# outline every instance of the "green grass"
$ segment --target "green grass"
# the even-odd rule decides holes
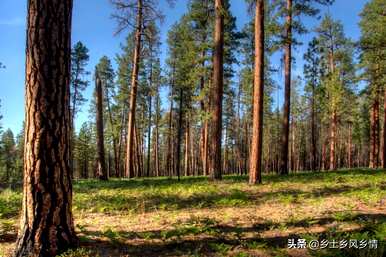
[[[366,237],[383,241],[386,237],[386,214],[380,208],[381,204],[386,204],[386,172],[378,170],[358,169],[313,173],[307,172],[292,174],[286,176],[264,175],[262,185],[247,185],[247,176],[225,176],[222,182],[212,183],[205,177],[183,177],[180,182],[166,177],[145,179],[111,179],[107,182],[92,180],[79,180],[74,182],[74,197],[73,208],[75,216],[76,228],[80,237],[82,248],[70,251],[60,256],[108,256],[108,252],[118,251],[123,255],[138,256],[142,250],[150,256],[172,254],[176,255],[199,256],[211,255],[220,256],[254,256],[256,250],[270,256],[288,256],[286,245],[289,236],[296,235],[308,238],[335,238]],[[22,198],[21,191],[6,189],[0,193],[0,254],[13,243],[4,239],[15,233]],[[310,256],[359,256],[351,252],[314,251],[307,254]],[[367,256],[382,256],[385,248],[381,248],[376,252],[366,252]]]

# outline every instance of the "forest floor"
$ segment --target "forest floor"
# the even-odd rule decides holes
[[[107,182],[92,180],[81,180],[74,183],[74,202],[73,206],[76,228],[81,244],[79,249],[62,254],[66,257],[105,256],[301,256],[386,256],[386,171],[376,170],[358,169],[356,170],[340,170],[335,172],[299,173],[286,176],[269,175],[263,176],[263,184],[254,186],[248,185],[246,176],[225,176],[222,182],[210,182],[204,177],[183,177],[179,183],[176,179],[162,178],[123,180],[113,179]],[[18,217],[21,201],[21,190],[6,189],[0,192],[0,256],[5,256],[11,252],[17,233]],[[378,240],[378,249],[365,248],[360,250],[354,248],[313,250],[307,249],[288,249],[288,240],[301,238],[309,240],[374,239]]]

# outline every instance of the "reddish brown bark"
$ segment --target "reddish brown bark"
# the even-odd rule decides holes
[[[263,132],[263,120],[264,106],[263,102],[264,98],[264,0],[258,0],[256,4],[255,29],[255,60],[253,104],[253,118],[252,139],[250,155],[249,174],[249,183],[252,184],[261,183],[262,154]]]
[[[211,96],[212,97],[211,104],[211,117],[210,140],[210,145],[211,149],[209,153],[209,174],[211,179],[217,180],[221,179],[222,174],[221,151],[222,118],[222,109],[223,87],[223,55],[224,35],[223,31],[224,27],[224,17],[223,0],[215,0],[215,18],[214,41],[215,46],[214,50],[213,65],[213,80]]]
[[[285,63],[285,84],[283,118],[282,144],[281,158],[280,167],[280,174],[289,174],[288,165],[288,157],[289,135],[289,131],[290,109],[291,75],[291,62],[292,32],[292,0],[287,0],[287,8],[288,14],[286,18],[285,39],[286,39],[285,48],[284,65]]]
[[[108,177],[107,174],[105,158],[104,143],[104,136],[103,113],[103,96],[102,83],[99,77],[98,73],[96,73],[96,77],[95,81],[96,89],[95,88],[96,94],[96,106],[97,110],[96,115],[96,126],[97,138],[96,136],[97,142],[97,175],[100,180],[107,180]]]
[[[136,101],[138,80],[139,64],[140,59],[141,41],[143,26],[142,27],[143,20],[142,16],[143,8],[142,0],[137,0],[137,13],[135,35],[135,46],[133,58],[133,65],[131,83],[131,87],[129,107],[128,128],[126,156],[126,160],[125,164],[126,168],[126,177],[134,177],[133,165],[134,153],[133,155],[134,143],[134,129],[136,109]]]
[[[74,229],[72,210],[72,190],[69,141],[71,120],[69,106],[70,88],[70,68],[72,0],[28,0],[26,64],[26,89],[24,163],[24,174],[23,203],[19,233],[15,249],[14,256],[19,257],[23,256],[36,257],[54,256],[70,247],[76,245],[77,241]]]
[[[349,126],[348,130],[349,128],[348,142],[348,168],[351,168],[352,166],[352,154],[353,150],[352,143],[352,125],[350,121]]]
[[[189,116],[186,121],[185,136],[185,156],[184,160],[185,162],[184,166],[185,172],[184,170],[185,176],[189,176],[190,174],[190,166],[189,168],[190,162],[189,158],[190,144],[190,131]]]
[[[386,169],[386,85],[384,88],[384,116],[383,133],[383,168]]]
[[[177,150],[176,157],[176,169],[178,180],[180,180],[180,173],[181,153],[182,133],[183,111],[183,91],[181,87],[179,90],[179,104],[178,119],[177,138],[177,147],[176,152]]]
[[[373,100],[372,106],[371,108],[371,112],[370,127],[371,125],[370,132],[370,153],[369,168],[377,168],[379,165],[379,149],[380,141],[379,132],[380,128],[379,115],[379,107],[380,109],[379,99],[378,95],[376,95]]]
[[[331,170],[335,170],[336,168],[335,151],[337,136],[337,127],[338,123],[337,114],[336,110],[334,110],[331,116],[331,120],[330,137],[330,150],[329,169]]]

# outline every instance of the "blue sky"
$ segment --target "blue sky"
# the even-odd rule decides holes
[[[1,106],[0,113],[4,116],[1,122],[4,129],[11,128],[15,134],[21,129],[21,125],[24,118],[24,104],[25,36],[25,21],[27,0],[0,0],[0,61],[6,65],[6,69],[0,69],[0,92]],[[93,71],[96,64],[101,57],[105,55],[113,59],[120,50],[120,43],[124,42],[125,34],[113,36],[116,23],[110,17],[113,10],[109,0],[74,0],[73,20],[72,42],[82,41],[90,50],[90,59],[88,70]],[[347,36],[355,40],[359,39],[360,33],[358,25],[360,12],[367,1],[363,0],[348,1],[344,0],[336,0],[333,6],[328,8],[334,18],[343,22]],[[166,57],[167,53],[166,37],[168,29],[177,21],[186,10],[187,0],[177,0],[174,8],[170,8],[165,0],[160,0],[160,6],[166,17],[161,27],[162,52],[161,57],[162,62]],[[250,19],[243,0],[231,0],[232,13],[237,17],[237,25],[239,29]],[[312,33],[299,37],[304,44],[293,51],[296,62],[294,69],[294,75],[301,75],[303,64],[302,57],[308,41],[312,37]],[[77,126],[87,118],[88,103],[86,103],[76,121]],[[306,25],[310,30],[320,22],[314,18],[303,18]],[[85,95],[88,99],[92,94],[92,85],[86,91]],[[279,55],[273,57],[273,64],[278,65]],[[281,83],[283,76],[277,76],[277,80]],[[322,9],[322,14],[328,11],[327,7]],[[281,94],[280,90],[277,94],[279,99]]]

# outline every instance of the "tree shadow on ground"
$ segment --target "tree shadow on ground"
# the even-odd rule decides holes
[[[134,232],[122,231],[106,233],[86,231],[82,231],[83,237],[83,241],[81,246],[89,249],[93,249],[101,256],[176,256],[182,255],[187,256],[195,255],[202,256],[213,256],[219,253],[223,253],[237,249],[249,249],[261,246],[266,250],[280,248],[284,250],[287,246],[289,238],[293,239],[306,238],[310,236],[310,233],[290,234],[284,232],[271,235],[261,236],[261,233],[272,230],[272,226],[305,227],[309,226],[310,220],[302,220],[297,222],[271,223],[262,223],[247,227],[227,226],[215,224],[211,224],[203,230],[196,230],[192,229],[188,230],[151,231],[142,232],[138,233]],[[337,236],[339,240],[341,236],[349,236],[354,233],[365,234],[372,236],[374,232],[370,230],[368,224],[381,224],[386,222],[386,214],[358,214],[339,221],[342,222],[356,222],[360,223],[366,220],[366,226],[352,229],[348,232],[342,233],[336,231],[332,234],[327,230],[317,233],[312,234],[313,238],[320,239],[334,239],[330,236]],[[329,217],[311,220],[313,226],[320,225],[326,225],[334,222],[334,218]],[[386,253],[383,243],[379,249],[366,256],[382,256]],[[349,251],[342,256],[361,256]],[[332,256],[330,252],[325,256]],[[165,235],[170,235],[170,237],[165,237]]]

